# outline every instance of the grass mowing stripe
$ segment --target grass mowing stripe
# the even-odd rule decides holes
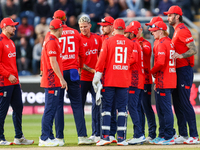
[[[15,146],[17,145],[12,146],[13,148],[16,147],[37,147],[39,139],[39,137],[41,134],[41,125],[42,115],[23,115],[23,119],[22,124],[23,132],[26,138],[28,139],[32,139],[35,141],[34,145],[28,146]],[[65,115],[65,125],[64,134],[65,138],[66,146],[77,146],[77,141],[78,143],[77,137],[76,128],[74,120],[73,115]],[[13,141],[14,137],[14,128],[12,120],[12,116],[7,116],[5,122],[4,131],[5,129],[4,133],[6,140],[11,141]],[[127,139],[133,136],[133,125],[130,116],[128,117],[127,130]],[[85,115],[87,130],[88,138],[91,134],[92,132],[91,123],[92,125],[91,119],[91,115]],[[198,132],[199,130],[200,132],[200,115],[196,115]],[[174,126],[177,132],[178,130],[176,117],[173,118],[175,118],[174,122]],[[145,127],[145,133],[147,137],[148,135],[148,130],[147,121]],[[158,126],[158,118],[156,114],[156,120]],[[0,146],[0,148],[5,148],[9,146],[7,146]],[[158,133],[158,127],[157,129],[157,135]],[[54,131],[54,136],[55,134],[55,129]],[[54,126],[53,129],[55,128]]]

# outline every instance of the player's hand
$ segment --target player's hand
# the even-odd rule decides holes
[[[154,91],[156,91],[157,93],[156,87],[156,83],[154,86]]]
[[[17,79],[14,75],[10,74],[10,76],[8,78],[9,81],[13,84],[17,82]]]
[[[80,67],[78,70],[79,76],[81,76],[81,73],[82,69]]]
[[[66,88],[66,91],[68,89],[67,82],[63,79],[60,80],[61,86],[61,88]]]
[[[184,57],[182,55],[175,52],[172,56],[172,59],[178,59],[176,58],[182,59]]]
[[[90,69],[92,70],[89,72],[94,73],[96,72],[95,69]]]
[[[156,74],[152,74],[154,78],[156,78]]]
[[[140,44],[143,49],[143,42],[141,41],[139,41]]]

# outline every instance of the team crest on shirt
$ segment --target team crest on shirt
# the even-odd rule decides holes
[[[9,45],[4,45],[8,48],[9,48]]]

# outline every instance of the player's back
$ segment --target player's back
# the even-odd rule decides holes
[[[136,87],[140,89],[144,89],[144,84],[145,80],[144,71],[143,56],[143,51],[140,45],[138,40],[135,37],[133,40],[132,38],[132,42],[136,45],[136,48],[138,52],[138,62],[133,64],[132,66],[131,64],[131,85],[132,87]]]
[[[121,87],[129,87],[129,83],[130,81],[129,76],[130,60],[131,54],[134,48],[134,44],[127,38],[122,35],[116,34],[118,35],[116,35],[105,40],[103,44],[101,53],[100,54],[99,60],[102,60],[103,57],[106,57],[104,68],[106,68],[105,73],[105,77],[104,86]],[[101,66],[101,61],[98,61],[97,68]],[[100,69],[102,73],[104,71]]]
[[[81,38],[77,30],[74,29],[66,26],[62,28],[64,29],[63,30],[62,35],[59,39],[59,43],[61,47],[62,59],[63,66],[63,70],[76,69],[78,69],[79,66],[78,57],[80,53],[83,58],[84,56],[83,47]]]

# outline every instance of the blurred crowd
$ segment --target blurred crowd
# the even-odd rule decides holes
[[[16,21],[20,23],[17,27],[16,33],[12,40],[16,43],[17,59],[17,64],[19,72],[19,75],[23,75],[38,74],[39,72],[40,59],[43,41],[45,36],[49,29],[48,26],[52,18],[54,12],[59,9],[64,11],[67,15],[67,20],[66,24],[70,27],[79,30],[77,21],[83,14],[88,15],[91,19],[92,29],[91,27],[91,32],[99,32],[99,27],[96,23],[101,21],[101,19],[107,16],[111,16],[115,19],[119,17],[134,17],[138,16],[145,17],[158,16],[162,16],[163,12],[168,10],[170,6],[174,5],[178,5],[182,8],[184,16],[185,16],[192,21],[194,20],[194,15],[199,14],[199,10],[200,2],[199,0],[0,0],[0,21],[2,18],[9,17]]]

